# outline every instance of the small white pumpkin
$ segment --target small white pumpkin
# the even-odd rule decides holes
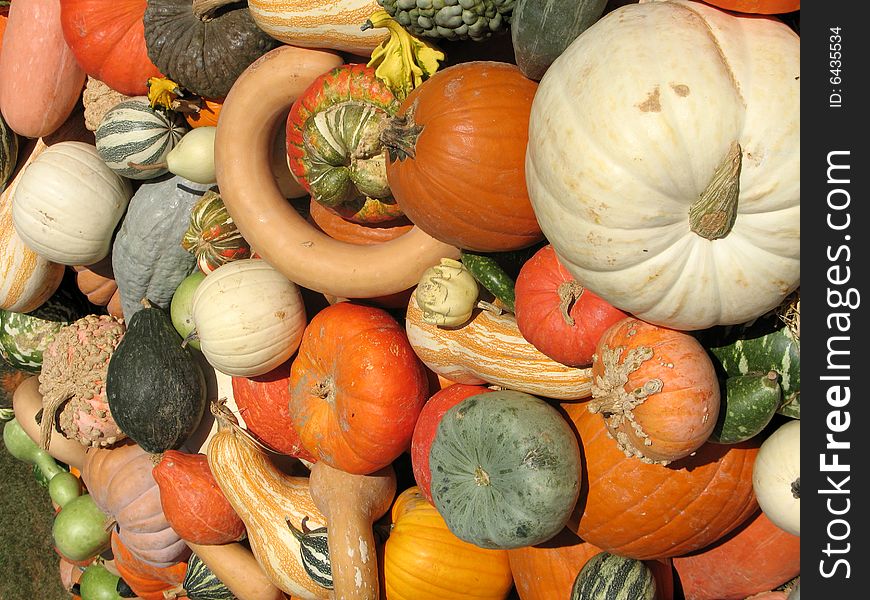
[[[531,110],[526,165],[527,188],[539,223],[563,263],[577,280],[613,305],[648,322],[686,331],[747,322],[776,307],[800,283],[800,38],[786,25],[777,19],[739,17],[696,1],[667,0],[625,5],[609,13],[581,34],[554,62],[540,82]]]
[[[307,321],[304,304],[298,286],[261,259],[242,259],[222,265],[207,275],[197,288],[193,298],[193,322],[203,355],[215,369],[228,375],[250,377],[266,373],[290,358],[298,348]]]
[[[762,444],[756,457],[753,469],[753,487],[759,506],[768,518],[779,528],[794,535],[800,536],[800,420],[791,420],[777,428]]]
[[[465,324],[471,317],[476,306],[479,290],[477,283],[470,271],[459,261],[449,258],[442,258],[439,264],[428,268],[423,274],[414,293],[418,304],[422,312],[422,319],[425,323],[449,327],[456,327]]]
[[[35,252],[48,260],[64,265],[89,265],[100,261],[109,254],[114,231],[124,213],[132,195],[131,182],[111,170],[102,159],[93,144],[75,141],[64,141],[52,145],[43,152],[25,169],[12,199],[12,215],[14,227],[22,241]]]

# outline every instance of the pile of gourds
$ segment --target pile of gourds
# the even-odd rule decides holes
[[[15,0],[0,13],[0,351],[6,363],[28,376],[16,386],[3,437],[12,454],[36,464],[57,460],[78,476],[75,487],[56,463],[45,477],[68,479],[57,496],[56,547],[67,587],[82,597],[301,599],[519,598],[523,600],[615,598],[708,600],[799,597],[800,251],[799,1],[405,0]],[[94,534],[85,548],[68,540],[77,526]]]

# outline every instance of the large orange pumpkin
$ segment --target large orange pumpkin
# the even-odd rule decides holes
[[[600,337],[593,358],[593,384],[590,410],[604,415],[606,424],[620,449],[645,461],[665,464],[689,455],[707,441],[716,423],[720,405],[720,388],[715,369],[705,349],[694,337],[681,332],[650,324],[631,316],[612,324]]]
[[[323,309],[311,319],[306,328],[290,373],[290,416],[305,448],[321,461],[336,469],[355,474],[370,474],[388,465],[409,448],[414,427],[419,414],[428,397],[428,381],[424,366],[409,343],[403,327],[385,310],[351,302],[340,302]]]
[[[471,61],[441,70],[409,94],[381,138],[388,150],[387,177],[390,188],[401,209],[414,224],[434,238],[457,247],[484,252],[514,250],[530,246],[544,238],[526,192],[525,159],[531,105],[538,83],[524,77],[516,65],[491,61]]]
[[[403,491],[396,499],[391,510],[392,528],[384,550],[383,571],[386,600],[463,600],[471,597],[477,600],[504,600],[514,585],[506,551],[481,548],[460,539],[453,534],[435,507],[423,497],[418,487],[414,486]]]
[[[143,19],[148,0],[114,0],[110,3],[103,0],[61,0],[61,21],[64,38],[84,71],[113,89],[128,96],[144,95],[148,92],[147,84],[149,77],[161,77],[161,73],[148,57],[144,34]]]
[[[695,553],[672,559],[676,572],[687,600],[742,600],[748,596],[776,588],[800,574],[800,537],[787,533],[772,523],[763,512],[759,512],[739,528],[709,547]]]
[[[508,550],[507,552],[516,590],[520,600],[565,600],[569,598],[574,581],[586,562],[600,552],[601,549],[581,539],[568,528],[543,544]],[[669,559],[646,561],[647,566],[651,569],[656,580],[658,600],[673,600],[674,596],[673,570]]]
[[[562,403],[562,409],[574,424],[580,441],[586,480],[568,526],[580,537],[608,552],[638,559],[664,558],[683,555],[710,545],[740,525],[759,509],[752,487],[752,470],[759,444],[755,439],[736,445],[703,444],[695,454],[665,466],[647,463],[626,455],[616,446],[600,416],[590,413],[584,403]]]

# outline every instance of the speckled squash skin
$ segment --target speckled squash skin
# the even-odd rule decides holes
[[[431,492],[436,507],[453,533],[461,539],[485,548],[507,549],[542,543],[559,533],[565,526],[579,494],[582,467],[577,439],[565,420],[555,409],[541,399],[522,392],[503,390],[469,397],[448,410],[442,418],[430,450]]]

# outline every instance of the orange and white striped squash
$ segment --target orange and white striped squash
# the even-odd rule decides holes
[[[326,518],[318,509],[310,495],[308,478],[289,475],[277,469],[264,450],[260,449],[247,435],[227,421],[233,414],[224,412],[217,415],[218,431],[210,440],[207,450],[209,466],[220,488],[245,525],[252,552],[269,580],[284,592],[302,600],[316,600],[328,598],[329,590],[317,585],[305,571],[301,556],[300,543],[288,525],[288,521],[301,531],[303,518],[308,516],[307,525],[312,529],[326,526]]]
[[[368,57],[374,49],[390,35],[386,28],[372,28],[364,31],[360,28],[372,14],[382,9],[376,0],[249,0],[248,9],[255,22],[266,34],[287,44],[300,47],[330,49]]]
[[[7,187],[0,195],[0,309],[24,313],[38,308],[57,290],[63,277],[65,267],[38,255],[25,244],[18,235],[13,225],[12,210],[12,199],[25,168],[49,146],[41,138],[36,140],[29,155],[25,160],[20,162]]]
[[[525,339],[519,331],[514,314],[507,312],[500,314],[490,310],[476,309],[470,321],[458,328],[445,328],[423,322],[422,313],[416,300],[416,294],[411,294],[406,315],[406,333],[413,348],[419,357],[430,370],[454,382],[473,385],[490,384],[547,398],[573,400],[591,397],[592,370],[570,367],[546,356]]]

